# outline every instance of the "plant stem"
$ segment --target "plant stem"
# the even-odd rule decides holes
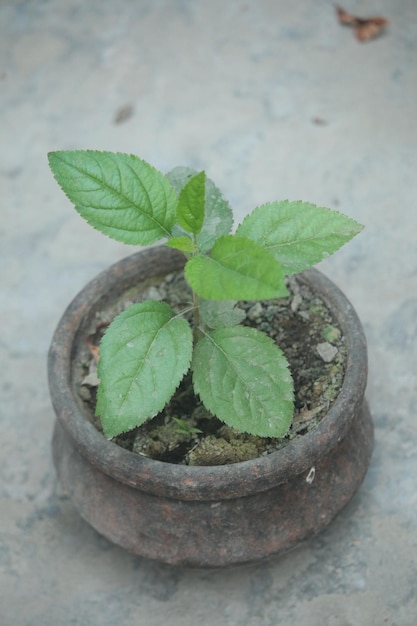
[[[194,324],[193,334],[194,340],[194,344],[196,344],[201,335],[200,324],[201,320],[200,315],[199,302],[199,298],[197,294],[193,291],[193,302]]]
[[[199,296],[193,291],[193,303],[194,323],[193,336],[194,340],[194,344],[196,344],[198,340],[201,336],[200,324],[201,324],[200,312],[199,303]],[[193,234],[193,240],[195,253],[198,253],[198,246],[196,234]]]

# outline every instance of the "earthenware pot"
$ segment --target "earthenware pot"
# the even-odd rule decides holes
[[[74,363],[99,310],[131,288],[183,267],[184,255],[166,247],[156,247],[139,252],[117,263],[94,279],[77,295],[64,314],[56,330],[49,352],[49,377],[52,402],[57,416],[52,445],[54,462],[60,481],[81,515],[100,533],[116,544],[138,555],[176,565],[200,567],[217,567],[254,561],[284,552],[322,530],[349,501],[360,486],[370,460],[373,444],[373,426],[364,396],[367,372],[366,344],[360,321],[348,300],[332,282],[313,269],[302,274],[302,278],[331,309],[344,334],[348,353],[345,377],[339,396],[319,425],[281,450],[251,461],[212,467],[189,467],[156,461],[130,452],[105,439],[90,421],[88,412],[77,392]]]

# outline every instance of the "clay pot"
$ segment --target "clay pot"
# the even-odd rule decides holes
[[[341,391],[332,408],[318,426],[302,437],[295,439],[285,448],[262,458],[234,464],[211,467],[190,467],[156,461],[132,453],[105,439],[89,420],[86,410],[75,389],[73,357],[91,330],[96,312],[139,282],[182,268],[184,261],[183,255],[165,246],[142,251],[117,263],[90,282],[71,303],[58,325],[49,351],[49,378],[52,401],[57,417],[52,444],[54,461],[60,481],[82,516],[100,533],[116,544],[136,554],[172,564],[199,567],[216,567],[253,561],[286,551],[325,528],[339,511],[347,504],[359,487],[369,464],[373,445],[373,430],[371,417],[364,399],[367,371],[366,343],[360,322],[352,306],[333,283],[315,270],[306,271],[301,277],[331,308],[344,334],[348,351],[346,375]]]

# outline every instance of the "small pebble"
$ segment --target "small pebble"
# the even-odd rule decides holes
[[[92,371],[86,376],[84,378],[81,383],[82,386],[97,387],[99,384],[99,379],[97,375],[97,371]]]
[[[87,402],[89,402],[91,399],[91,394],[89,388],[85,386],[81,385],[79,388],[78,392],[81,399]]]
[[[249,319],[254,320],[255,320],[261,316],[263,312],[263,308],[261,303],[260,302],[256,302],[249,310],[247,316],[248,314]]]
[[[294,312],[296,312],[301,304],[303,300],[301,295],[298,292],[293,298],[291,302],[291,310]]]
[[[163,299],[165,295],[165,291],[161,288],[158,289],[158,288],[151,286],[142,292],[142,298],[145,300],[152,300],[159,301]]]
[[[322,360],[327,363],[331,362],[335,357],[339,350],[334,346],[327,342],[317,344],[316,348],[317,352]]]

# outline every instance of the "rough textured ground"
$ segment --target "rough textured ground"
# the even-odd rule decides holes
[[[89,3],[80,0],[0,1],[0,115],[1,270],[0,537],[0,623],[5,626],[67,626],[190,625],[261,626],[413,626],[417,621],[417,425],[416,416],[417,210],[417,169],[415,108],[417,99],[417,8],[414,0],[351,0],[344,7],[363,16],[379,14],[391,20],[386,35],[364,45],[355,41],[351,30],[337,24],[331,2],[268,0],[226,2],[195,0],[105,0]],[[131,249],[106,239],[83,223],[63,197],[47,169],[47,150],[81,147],[135,152],[167,171],[178,164],[207,169],[242,218],[255,205],[278,198],[303,199],[342,210],[366,225],[366,231],[321,267],[350,297],[363,321],[369,344],[370,370],[368,396],[376,424],[376,446],[372,464],[359,494],[326,532],[279,560],[245,569],[207,573],[172,569],[128,555],[98,536],[81,519],[57,486],[50,455],[50,439],[54,417],[49,400],[45,369],[46,352],[54,326],[67,303],[85,282],[108,264],[130,253]]]

